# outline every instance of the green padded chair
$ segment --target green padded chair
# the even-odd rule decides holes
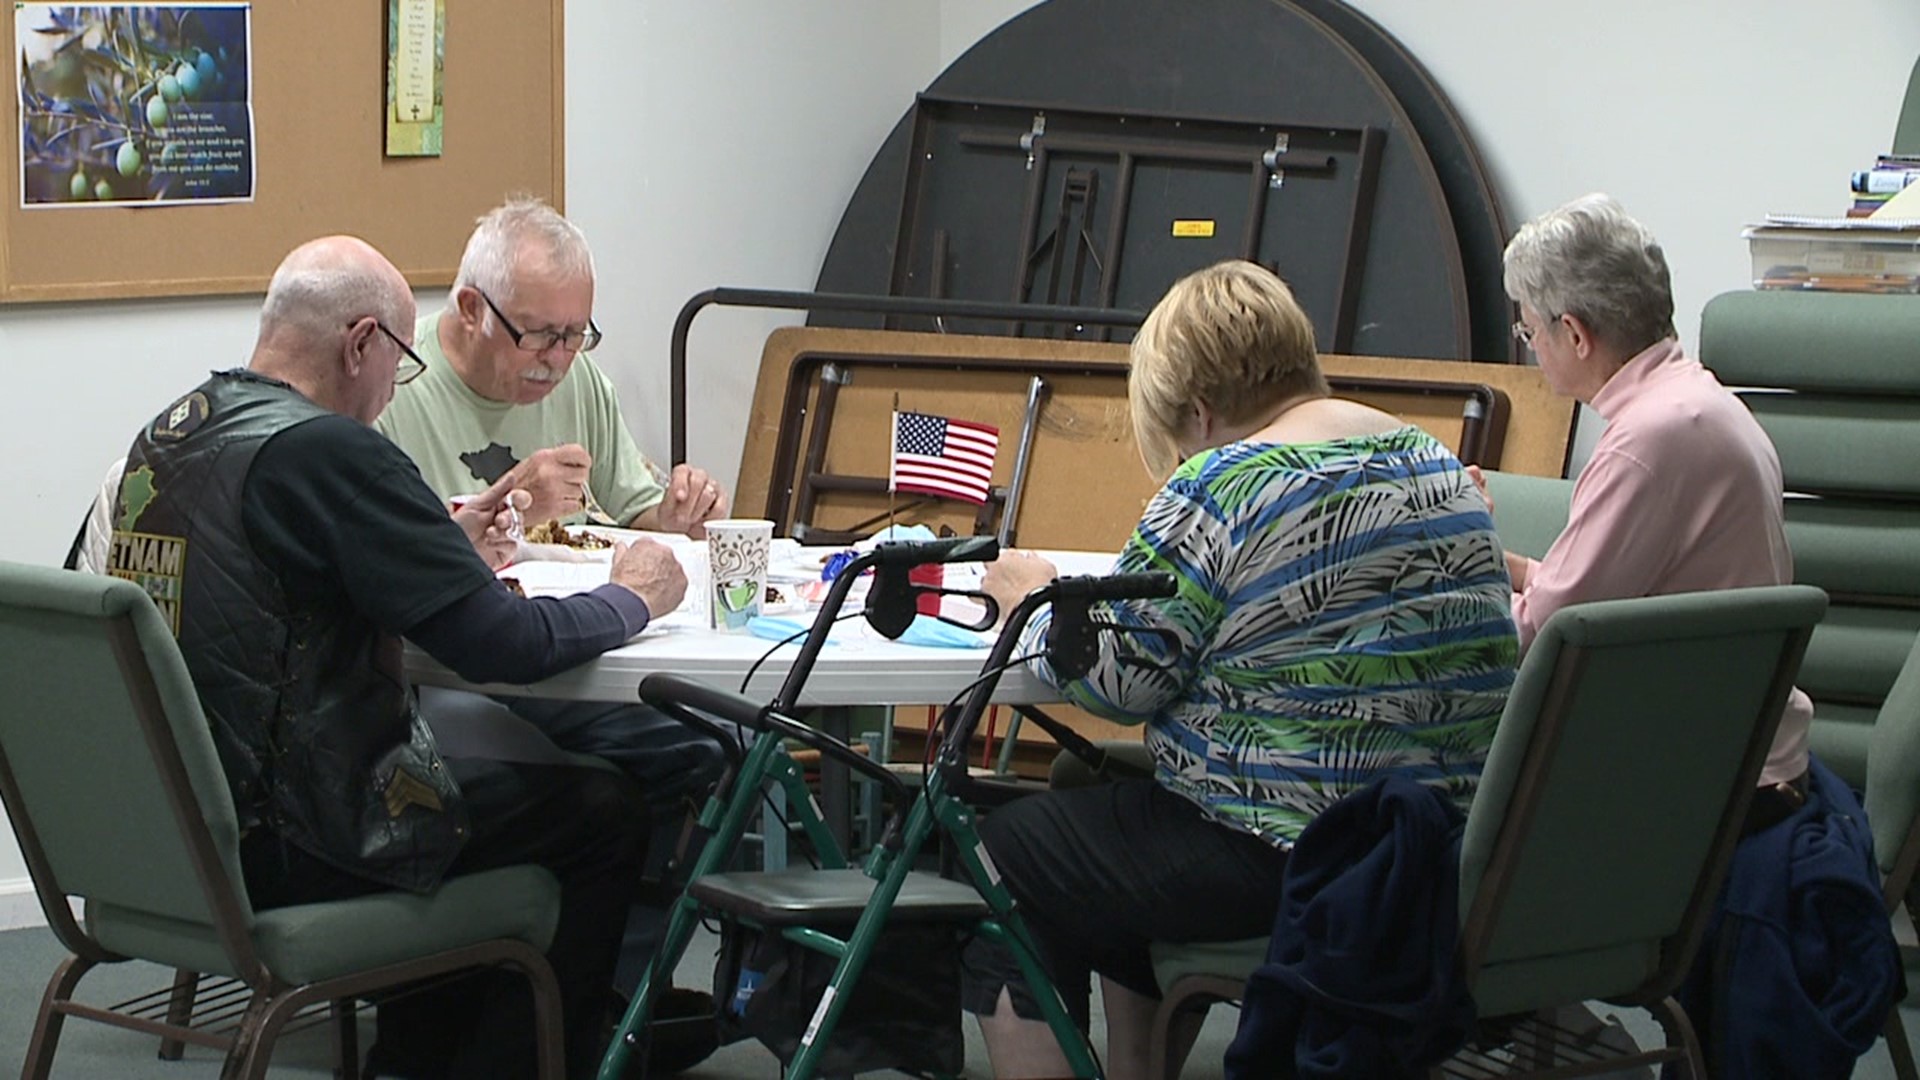
[[[274,1041],[295,1012],[332,1003],[341,1076],[358,1075],[352,1030],[353,999],[407,982],[482,965],[504,965],[523,971],[532,982],[542,1077],[562,1075],[559,990],[542,953],[558,924],[558,882],[540,867],[516,866],[449,880],[431,896],[395,893],[254,912],[246,896],[238,861],[238,831],[232,799],[184,661],[159,611],[137,585],[110,577],[0,562],[0,778],[0,795],[52,931],[70,953],[50,978],[26,1056],[23,1078],[47,1077],[65,1017],[78,1016],[225,1051],[224,1077],[264,1076]],[[74,1001],[75,985],[97,964],[131,958],[237,979],[249,990],[243,1014],[226,1030],[193,1027],[185,989],[137,1016]],[[85,901],[84,924],[72,914],[73,898]]]
[[[1916,61],[1909,78],[1901,109],[1898,115],[1891,148],[1891,153],[1906,155],[1920,155],[1920,61]]]
[[[1541,1019],[1556,1007],[1597,999],[1650,1008],[1667,1033],[1667,1044],[1615,1063],[1683,1061],[1690,1076],[1704,1080],[1705,1070],[1691,1025],[1670,995],[1687,971],[1724,874],[1808,635],[1827,607],[1820,589],[1781,586],[1603,602],[1569,607],[1550,618],[1521,664],[1466,824],[1460,863],[1461,963],[1481,1017],[1534,1016],[1515,1030],[1515,1041],[1483,1050],[1469,1048],[1434,1072],[1436,1076],[1516,1075],[1593,1060],[1593,1051]],[[1174,1017],[1194,1001],[1234,997],[1264,955],[1265,941],[1202,946],[1155,946],[1153,965],[1164,992],[1154,1036],[1157,1075],[1174,1076],[1165,1048]]]
[[[1862,783],[1890,916],[1908,892],[1920,859],[1920,640],[1900,627],[1910,613],[1899,609],[1896,597],[1838,596],[1814,634],[1799,675],[1800,685],[1819,687],[1826,699],[1818,704],[1817,752],[1844,755],[1853,784]],[[1802,580],[1816,578],[1834,587],[1861,579],[1901,580],[1887,567],[1912,551],[1897,550],[1909,508],[1894,504],[1879,507],[1803,502],[1789,505],[1789,534]],[[1501,539],[1510,548],[1538,558],[1565,524],[1573,482],[1488,472],[1487,477]],[[1897,1010],[1886,1028],[1890,1056],[1900,1080],[1920,1080]],[[1899,673],[1866,723],[1860,721],[1889,668]],[[1844,547],[1850,544],[1864,548],[1857,565],[1844,569]],[[1898,661],[1889,655],[1904,640],[1911,645]],[[1851,678],[1857,687],[1851,694],[1842,685]],[[1880,544],[1895,545],[1896,550],[1872,551]]]
[[[1785,513],[1797,580],[1827,589],[1834,604],[1809,645],[1799,684],[1816,702],[1811,747],[1856,790],[1864,787],[1871,734],[1879,706],[1902,669],[1920,627],[1920,367],[1920,303],[1910,296],[1750,291],[1723,294],[1709,302],[1702,314],[1700,358],[1727,385],[1739,391],[1776,446],[1789,494]]]
[[[1884,877],[1884,896],[1890,916],[1909,893],[1920,858],[1920,640],[1916,640],[1904,668],[1883,702],[1873,729],[1867,771],[1864,806],[1873,832],[1876,857]],[[1896,1008],[1884,1031],[1898,1080],[1920,1080],[1899,1012]],[[1909,983],[1920,979],[1912,970],[1913,948],[1902,948],[1909,962]]]
[[[1570,480],[1486,471],[1487,493],[1494,503],[1493,515],[1500,540],[1506,550],[1535,559],[1543,557],[1563,530],[1568,519],[1574,482]]]

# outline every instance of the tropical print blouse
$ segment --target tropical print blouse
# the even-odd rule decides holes
[[[1416,427],[1375,435],[1309,444],[1235,443],[1187,460],[1154,497],[1117,562],[1116,571],[1170,570],[1179,582],[1174,598],[1095,605],[1094,618],[1167,631],[1168,635],[1102,633],[1101,657],[1087,676],[1059,685],[1068,701],[1122,723],[1145,723],[1158,781],[1227,823],[1287,847],[1321,809],[1379,777],[1393,773],[1442,788],[1463,808],[1471,800],[1514,674],[1517,646],[1502,550],[1485,503],[1451,451]],[[1050,621],[1045,611],[1025,630],[1024,651],[1038,650]],[[1042,659],[1041,676],[1061,683]]]

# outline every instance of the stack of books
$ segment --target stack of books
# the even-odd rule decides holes
[[[1920,294],[1920,217],[1852,217],[1827,218],[1771,214],[1763,224],[1746,227],[1742,235],[1749,241],[1754,284],[1757,289],[1796,289],[1876,293]]]
[[[1920,156],[1887,154],[1878,156],[1872,168],[1853,172],[1850,182],[1851,205],[1847,213],[1849,217],[1868,217],[1880,209],[1896,195],[1920,178]]]

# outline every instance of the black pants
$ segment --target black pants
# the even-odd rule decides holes
[[[1271,934],[1283,877],[1286,854],[1259,838],[1209,820],[1195,804],[1148,779],[1128,779],[1100,785],[1035,795],[996,809],[980,821],[981,836],[1074,1019],[1085,1030],[1090,1009],[1090,972],[1098,973],[1143,996],[1159,998],[1148,951],[1151,942],[1231,941]],[[965,1008],[980,1015],[993,1013],[1002,987],[1007,987],[1017,1016],[1041,1018],[1009,949],[978,938],[965,947]]]
[[[604,769],[447,759],[468,804],[472,834],[449,871],[450,877],[521,863],[541,864],[556,876],[562,889],[558,929],[546,955],[558,979],[563,1004],[568,1075],[592,1076],[603,1048],[605,1006],[621,932],[644,866],[649,823],[645,800],[628,777]],[[524,979],[514,973],[492,970],[397,999],[378,1010],[378,1044],[391,1060],[433,1064],[434,1074],[452,1077],[526,1077],[535,1074],[531,997]],[[240,859],[255,909],[352,897],[386,890],[383,886],[341,871],[257,828],[242,839]]]
[[[726,766],[726,753],[714,739],[653,708],[639,704],[564,701],[514,697],[490,698],[453,689],[420,688],[421,707],[445,754],[515,761],[565,762],[567,753],[595,755],[611,762],[633,779],[646,799],[653,825],[644,875],[651,888],[630,911],[612,985],[631,995],[664,937],[668,901],[685,885],[685,868],[699,853],[688,849],[679,867],[668,867],[690,818],[694,817]]]

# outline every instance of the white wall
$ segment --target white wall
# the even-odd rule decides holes
[[[876,147],[919,89],[982,35],[1031,5],[1025,0],[677,0],[574,0],[568,6],[568,210],[593,236],[601,275],[597,317],[610,336],[603,353],[644,450],[666,452],[666,346],[671,320],[688,295],[716,285],[808,288],[846,200]],[[1357,6],[1398,36],[1429,68],[1463,114],[1517,222],[1591,189],[1610,190],[1662,237],[1673,265],[1682,337],[1696,341],[1699,309],[1713,294],[1749,284],[1740,226],[1772,210],[1839,212],[1846,173],[1887,147],[1907,73],[1920,49],[1920,7],[1907,0],[1838,0],[1819,6],[1767,0],[1623,1],[1609,5],[1493,0],[1359,0]],[[58,561],[106,462],[123,451],[134,427],[211,368],[243,362],[253,334],[255,299],[0,307],[0,354],[12,407],[0,434],[9,528],[0,533],[0,559]],[[691,344],[690,457],[732,477],[761,340],[783,315],[712,308],[696,324]],[[6,892],[24,889],[24,871],[10,843],[0,839],[0,926],[7,925]]]
[[[576,0],[567,6],[568,209],[593,238],[600,275],[596,318],[610,336],[600,358],[614,370],[643,448],[666,453],[665,349],[672,318],[689,295],[714,285],[809,288],[839,216],[874,149],[939,66],[937,0],[845,0],[805,5],[772,0],[660,3]],[[60,560],[105,464],[123,452],[136,426],[211,369],[244,363],[255,332],[257,297],[0,307],[0,361],[7,373],[11,416],[0,428],[0,459],[12,464],[3,494],[11,526],[0,534],[0,558],[41,563]],[[721,378],[694,386],[702,402],[732,401],[751,392],[751,373],[769,323],[715,309],[695,324],[695,361]],[[722,422],[732,409],[722,406],[694,417],[694,457],[733,478],[740,434]],[[438,291],[421,293],[423,310],[440,303]]]
[[[933,0],[848,0],[794,5],[773,0],[659,3],[621,3],[571,4],[568,43],[568,211],[593,240],[599,276],[596,319],[610,337],[595,357],[610,367],[641,449],[664,460],[668,449],[668,343],[673,320],[688,297],[715,286],[810,290],[840,215],[874,151],[938,68],[938,7]],[[734,483],[762,344],[773,327],[800,321],[794,313],[709,307],[695,321],[689,343],[689,459]],[[596,100],[617,86],[618,105]],[[634,58],[636,41],[653,42]]]
[[[8,464],[0,490],[11,525],[0,533],[0,559],[58,565],[109,462],[124,453],[134,430],[180,392],[200,380],[208,369],[243,364],[252,341],[257,301],[199,300],[0,307],[0,365],[9,395],[8,419],[0,425],[0,460]],[[10,831],[0,834],[0,930],[44,922]]]
[[[1817,6],[1772,0],[1622,0],[1606,5],[1547,2],[1362,0],[1356,3],[1421,59],[1464,117],[1516,224],[1594,189],[1610,192],[1661,239],[1673,272],[1677,326],[1688,349],[1697,346],[1700,310],[1716,294],[1751,287],[1750,260],[1740,229],[1775,211],[1840,216],[1849,204],[1846,175],[1888,149],[1908,78],[1920,49],[1920,7],[1909,0],[1838,0]],[[1588,413],[1576,444],[1576,464],[1583,463],[1601,425]]]
[[[1839,215],[1847,207],[1846,175],[1888,148],[1910,69],[1920,53],[1920,6],[1908,0],[1840,0],[1818,5],[1771,0],[1625,0],[1603,5],[1544,0],[1521,4],[1510,0],[1347,0],[1403,43],[1424,64],[1458,109],[1492,173],[1514,225],[1590,190],[1610,191],[1661,238],[1673,267],[1679,328],[1690,347],[1697,339],[1699,310],[1712,295],[1751,285],[1741,227],[1775,211]],[[1029,0],[946,0],[941,14],[941,64],[949,63],[985,33],[1033,5]]]

